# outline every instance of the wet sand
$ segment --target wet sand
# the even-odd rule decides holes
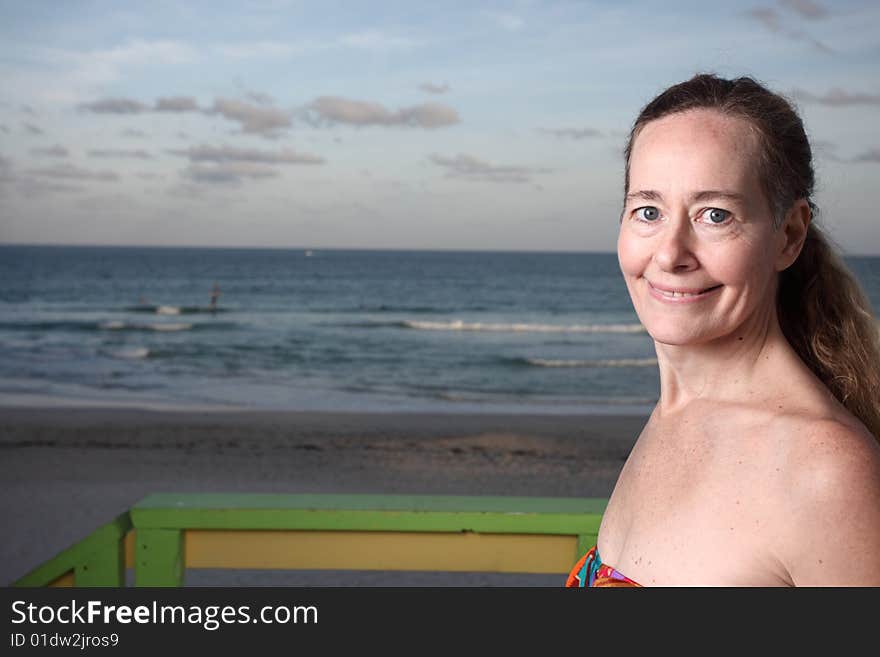
[[[179,412],[110,408],[0,408],[0,516],[4,527],[0,556],[0,582],[8,584],[148,495],[157,492],[225,492],[501,495],[555,497],[607,497],[647,417],[637,416],[594,416],[389,413],[231,412]],[[187,585],[363,585],[459,586],[556,585],[558,577],[541,575],[303,571],[280,572],[189,571]]]

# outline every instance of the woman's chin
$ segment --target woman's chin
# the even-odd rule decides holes
[[[697,330],[692,326],[673,326],[659,323],[655,325],[645,325],[645,329],[654,341],[658,343],[673,346],[680,346],[697,345],[710,341],[716,336],[705,330]]]

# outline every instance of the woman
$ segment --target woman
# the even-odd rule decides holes
[[[625,200],[618,239],[619,263],[636,312],[655,343],[661,382],[660,398],[622,470],[601,523],[597,543],[572,570],[567,585],[755,585],[880,585],[880,352],[877,325],[860,290],[814,224],[812,154],[800,119],[785,100],[747,77],[730,81],[702,74],[665,91],[645,107],[635,123],[626,150]]]

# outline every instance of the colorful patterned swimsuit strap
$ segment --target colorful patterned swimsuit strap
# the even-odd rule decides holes
[[[602,564],[598,550],[598,546],[594,546],[575,566],[568,579],[566,586],[571,587],[622,587],[631,586],[640,587],[641,585],[625,576],[610,566]]]

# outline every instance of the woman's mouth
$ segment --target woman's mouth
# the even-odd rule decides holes
[[[663,301],[682,302],[694,301],[705,298],[722,287],[721,284],[701,289],[689,288],[682,288],[660,287],[653,284],[649,281],[647,281],[651,295]]]

